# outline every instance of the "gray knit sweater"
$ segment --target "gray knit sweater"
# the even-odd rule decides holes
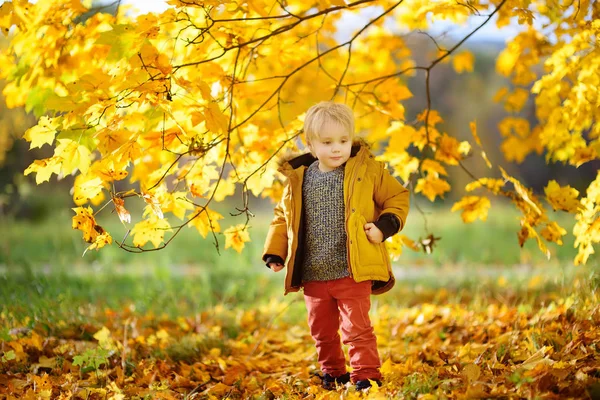
[[[344,172],[344,165],[328,172],[322,172],[318,167],[318,159],[305,170],[302,193],[305,216],[305,255],[304,259],[302,281],[321,281],[338,279],[349,276],[347,256],[347,235],[345,229],[345,213],[343,192]]]

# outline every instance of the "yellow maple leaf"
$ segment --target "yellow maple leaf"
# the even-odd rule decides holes
[[[577,212],[580,207],[580,203],[578,198],[579,194],[579,191],[569,186],[561,187],[555,180],[551,180],[545,188],[544,191],[546,195],[546,198],[552,206],[554,210],[561,210],[569,212]]]
[[[58,145],[56,146],[54,155],[61,158],[62,170],[65,174],[70,174],[77,168],[82,174],[86,174],[91,162],[91,153],[88,148],[70,139],[57,139]]]
[[[30,149],[37,148],[41,148],[43,144],[49,144],[51,145],[54,140],[58,128],[60,124],[55,118],[50,118],[46,116],[42,116],[37,124],[26,131],[23,136],[24,139],[30,142]]]
[[[422,178],[418,179],[416,187],[414,192],[418,193],[422,192],[429,200],[433,202],[437,196],[443,197],[445,192],[450,191],[450,186],[447,181],[440,178],[433,174],[429,173],[426,178]]]
[[[100,330],[96,332],[93,336],[98,342],[99,346],[105,349],[116,349],[116,347],[113,337],[112,339],[111,331],[104,325]]]
[[[530,206],[532,211],[534,211],[537,216],[539,216],[543,214],[540,203],[530,190],[526,188],[515,178],[511,176],[501,167],[499,167],[503,176],[505,180],[510,181],[513,185],[517,194],[524,200],[524,202]]]
[[[514,136],[510,136],[502,142],[500,148],[506,160],[512,162],[521,163],[524,161],[528,154],[532,152],[531,141],[522,139]]]
[[[214,195],[214,200],[218,202],[222,201],[227,197],[233,195],[235,192],[235,183],[230,179],[226,179],[222,178],[219,182]],[[216,183],[209,188],[211,192],[215,190]]]
[[[85,207],[77,207],[72,209],[76,214],[72,219],[72,228],[83,231],[83,239],[89,243],[93,243],[96,239],[98,235],[105,233],[104,229],[97,224],[91,207],[83,208]]]
[[[208,232],[212,231],[216,232],[220,232],[221,228],[218,221],[224,218],[222,215],[215,211],[211,210],[207,208],[198,208],[194,214],[190,219],[191,221],[188,226],[195,227],[203,238],[206,238]]]
[[[183,220],[188,209],[189,210],[194,209],[194,205],[187,200],[187,193],[178,191],[179,192],[168,193],[164,193],[159,197],[160,207],[163,212],[170,212],[178,218]],[[150,210],[146,209],[144,215]]]
[[[520,52],[517,46],[512,42],[501,52],[497,59],[496,64],[496,71],[501,74],[507,77],[512,73],[515,66],[520,55]]]
[[[465,190],[469,192],[481,187],[485,187],[489,189],[492,193],[497,194],[499,193],[501,188],[505,185],[505,181],[500,179],[486,178],[481,178],[476,181],[470,183],[465,186]]]
[[[434,160],[429,159],[425,159],[422,163],[421,166],[421,170],[424,172],[433,173],[446,176],[448,175],[446,169],[438,162]]]
[[[142,247],[149,241],[153,244],[155,248],[158,248],[163,241],[165,233],[171,231],[170,225],[166,219],[161,219],[154,215],[153,215],[148,219],[142,220],[135,225],[131,232],[134,236],[133,240],[133,244],[138,247]]]
[[[420,250],[419,245],[417,242],[404,235],[398,234],[399,235],[394,235],[386,240],[386,247],[390,255],[394,261],[397,261],[403,252],[403,248],[406,247],[413,251],[417,252]]]
[[[103,233],[97,235],[92,244],[86,248],[86,249],[83,254],[84,255],[85,255],[87,251],[95,249],[98,250],[109,244],[112,244],[113,240],[111,236],[108,232],[104,231]]]
[[[225,249],[231,247],[235,249],[240,254],[245,246],[245,243],[250,241],[250,237],[247,228],[244,224],[239,224],[229,228],[224,231],[224,234],[226,238]]]
[[[397,153],[402,152],[406,150],[417,135],[413,126],[407,125],[402,122],[398,121],[393,121],[391,125],[387,130],[386,133],[391,136],[389,141],[388,146],[386,151],[393,153]]]
[[[598,152],[595,148],[591,147],[587,147],[583,148],[579,148],[575,149],[575,154],[570,158],[569,163],[574,166],[578,167],[588,162],[595,160],[599,158]]]
[[[126,170],[127,166],[127,162],[117,161],[113,159],[105,158],[94,163],[91,168],[94,173],[106,182],[121,180],[127,177],[128,173]]]
[[[504,108],[505,106],[506,111],[511,112],[519,112],[523,108],[529,97],[529,92],[526,90],[521,88],[517,88],[514,92],[508,95],[505,101]]]
[[[55,156],[47,159],[35,160],[24,172],[25,177],[34,171],[36,174],[36,184],[39,184],[49,180],[52,174],[59,174],[61,167],[61,159]]]
[[[422,122],[425,122],[426,119],[428,119],[428,123],[430,126],[434,126],[439,123],[444,121],[443,120],[437,110],[429,110],[429,114],[427,114],[427,110],[425,110],[417,116],[417,119]]]
[[[263,17],[267,17],[268,15],[268,9],[271,7],[263,0],[248,0],[247,2],[249,9],[253,10],[254,11]]]
[[[104,199],[104,195],[102,191],[104,187],[104,183],[101,178],[91,174],[81,175],[82,174],[76,176],[73,188],[73,200],[77,206],[85,204],[89,199],[93,205],[97,205]]]
[[[440,138],[438,143],[438,147],[435,154],[435,158],[450,165],[458,165],[458,161],[462,159],[464,154],[468,154],[470,147],[467,142],[460,142],[455,138],[448,135],[445,132]]]
[[[219,108],[218,104],[214,103],[209,103],[204,112],[206,127],[212,132],[218,133],[222,133],[227,131],[229,121],[228,117],[223,114]]]
[[[508,137],[514,134],[522,138],[525,138],[529,136],[531,131],[529,121],[523,118],[507,117],[501,121],[498,125],[499,131],[504,137]]]
[[[463,210],[461,217],[465,223],[470,223],[474,221],[478,218],[484,221],[486,220],[488,215],[488,211],[491,206],[490,200],[486,197],[474,196],[465,196],[459,201],[455,203],[451,209],[452,212],[459,210]]]
[[[543,228],[540,233],[544,239],[550,242],[556,242],[559,246],[563,244],[562,240],[562,236],[566,235],[567,231],[559,225],[556,222],[552,221]]]
[[[453,67],[457,73],[468,72],[473,72],[473,65],[475,60],[473,54],[469,51],[463,51],[453,57]]]
[[[521,229],[518,234],[519,245],[522,247],[526,241],[530,238],[536,239],[539,248],[546,257],[548,259],[550,259],[550,253],[543,241],[531,224],[532,217],[531,215],[527,215],[520,219],[521,225]]]

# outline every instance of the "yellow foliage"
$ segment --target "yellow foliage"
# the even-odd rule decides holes
[[[472,53],[468,51],[463,51],[453,57],[453,66],[457,73],[468,72],[473,72],[473,66],[475,59]]]
[[[8,46],[0,51],[0,77],[8,81],[3,91],[8,107],[27,106],[40,120],[23,135],[33,149],[49,144],[55,150],[52,157],[34,161],[23,173],[35,172],[38,185],[56,174],[59,179],[74,174],[73,197],[76,204],[99,206],[117,180],[121,189],[146,201],[143,219],[132,230],[133,243],[122,246],[136,251],[150,241],[158,248],[171,227],[171,217],[197,228],[201,237],[220,230],[220,215],[207,211],[236,193],[275,198],[282,194],[274,160],[282,152],[299,150],[304,112],[318,101],[331,99],[351,105],[356,117],[356,131],[363,133],[378,155],[404,183],[412,183],[415,192],[432,201],[450,191],[452,166],[466,167],[462,161],[472,152],[470,141],[458,141],[458,133],[442,131],[443,116],[429,104],[412,122],[405,119],[405,101],[411,97],[406,78],[424,70],[433,75],[435,65],[450,61],[458,74],[472,71],[476,60],[461,44],[449,51],[439,48],[430,65],[417,63],[403,36],[389,30],[389,21],[404,31],[427,28],[441,20],[465,25],[473,14],[496,15],[499,28],[514,19],[527,28],[511,39],[496,60],[496,71],[511,80],[493,96],[510,114],[497,126],[504,139],[500,147],[507,162],[522,163],[530,153],[545,154],[548,162],[563,162],[577,167],[600,158],[600,131],[597,114],[600,57],[594,45],[600,31],[596,10],[588,0],[578,5],[579,12],[557,12],[559,8],[523,0],[500,2],[413,1],[409,3],[381,2],[367,22],[341,45],[336,37],[340,21],[362,14],[365,4],[340,0],[300,1],[172,1],[165,12],[134,15],[121,6],[117,16],[102,11],[80,18],[91,6],[91,2],[13,1],[0,5],[0,28],[5,36],[11,30]],[[492,165],[481,140],[488,132],[478,132],[474,121],[469,125],[477,150],[490,170],[490,177],[474,176],[466,191],[485,186],[491,193],[509,198],[524,214],[520,237],[558,242],[561,230],[550,222],[539,200],[517,179]],[[598,204],[593,186],[581,200],[571,189],[558,189],[550,181],[545,196],[554,209],[570,211],[577,220],[574,233],[580,252],[576,263],[586,261],[597,243],[595,217]],[[487,197],[467,196],[456,205],[468,222],[487,215]],[[107,231],[91,232],[96,223],[90,219],[84,226],[84,238],[96,249],[113,241]],[[237,221],[225,228],[226,246],[241,251],[247,239],[245,230],[238,232]],[[528,102],[534,101],[538,125],[532,127],[520,113]],[[109,192],[123,220],[129,219],[120,194]],[[6,133],[0,132],[0,150],[9,146]],[[543,32],[534,20],[546,21]],[[88,217],[78,214],[81,224]]]
[[[134,246],[139,247],[143,247],[149,240],[157,249],[163,242],[165,233],[172,231],[169,222],[154,215],[152,215],[147,219],[145,219],[137,223],[131,231]]]
[[[436,173],[428,173],[425,178],[418,179],[417,184],[415,190],[416,193],[421,193],[431,201],[433,202],[437,196],[444,198],[443,197],[445,192],[450,191],[450,186],[446,180],[440,179]]]
[[[30,149],[40,147],[44,144],[52,144],[54,140],[57,130],[59,126],[55,119],[51,119],[45,116],[42,116],[39,121],[37,125],[29,129],[24,133],[23,138],[30,142]]]
[[[579,209],[580,205],[578,198],[579,192],[575,189],[569,186],[561,187],[555,180],[551,180],[544,190],[548,201],[552,206],[554,210],[561,210],[569,212],[575,212]]]
[[[209,232],[214,232],[216,233],[221,231],[220,225],[218,221],[224,218],[222,215],[214,211],[207,208],[202,208],[196,210],[191,218],[190,227],[195,227],[203,238],[206,238]]]
[[[245,243],[250,241],[250,237],[247,228],[244,224],[240,224],[229,228],[224,231],[224,234],[226,238],[225,249],[231,247],[239,253],[244,249]]]
[[[459,210],[463,210],[461,217],[465,223],[470,223],[474,221],[478,218],[484,221],[487,219],[488,212],[491,205],[490,201],[487,197],[471,196],[464,196],[461,200],[454,204],[451,210],[453,212]]]

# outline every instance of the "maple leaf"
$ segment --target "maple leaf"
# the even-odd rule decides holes
[[[247,228],[244,224],[239,224],[229,228],[224,231],[224,234],[226,238],[225,249],[231,247],[239,253],[244,249],[245,243],[250,241],[250,237]]]
[[[562,236],[566,235],[567,231],[559,225],[556,222],[552,221],[543,228],[540,233],[544,239],[550,242],[556,242],[559,246],[563,244],[562,240]]]
[[[195,227],[203,238],[206,238],[208,232],[220,232],[221,228],[218,221],[224,218],[221,214],[207,208],[199,208],[196,209],[189,225],[191,227]]]
[[[465,196],[459,201],[455,203],[451,209],[452,212],[459,210],[463,210],[461,217],[465,223],[470,223],[474,221],[478,218],[484,221],[487,219],[488,211],[491,206],[489,199],[487,197],[471,196]]]
[[[458,162],[469,152],[470,148],[467,142],[460,142],[456,139],[444,133],[440,138],[435,156],[436,159],[446,163],[449,165],[458,165]]]
[[[46,116],[42,116],[38,122],[38,124],[27,130],[23,136],[24,139],[30,142],[30,149],[37,148],[41,148],[43,144],[52,144],[54,140],[58,128],[61,124],[56,119],[52,118],[52,119]]]
[[[104,199],[104,195],[102,191],[104,187],[104,183],[101,178],[92,174],[80,175],[76,176],[73,188],[73,200],[77,206],[85,204],[88,200],[92,202],[93,205],[97,205]]]
[[[433,174],[434,175],[442,175],[446,176],[448,175],[446,169],[438,162],[434,160],[428,159],[427,159],[422,162],[421,167],[422,171]]]
[[[498,194],[506,182],[501,179],[485,178],[481,178],[476,181],[470,183],[465,186],[465,190],[469,192],[477,189],[481,187],[485,187],[490,190],[494,194]]]
[[[87,251],[95,249],[98,250],[103,247],[107,245],[112,244],[113,240],[111,236],[108,232],[104,231],[103,231],[97,235],[90,246],[87,247],[83,254],[84,255],[85,255]]]
[[[457,73],[468,72],[472,72],[473,70],[474,58],[473,54],[469,51],[463,51],[453,57],[453,67]]]
[[[82,174],[86,174],[91,163],[91,153],[88,148],[70,139],[57,139],[58,144],[55,149],[54,156],[60,158],[62,166],[61,168],[64,173],[69,174],[78,169]]]
[[[569,212],[577,212],[581,206],[578,197],[580,192],[569,186],[561,187],[555,180],[551,180],[545,188],[544,191],[546,195],[546,198],[552,206],[554,210],[561,210]]]
[[[171,231],[170,225],[166,219],[161,219],[154,215],[153,214],[150,218],[142,220],[135,225],[131,232],[134,236],[133,243],[136,247],[143,247],[149,240],[157,249],[164,240],[165,233]]]
[[[229,119],[223,114],[219,108],[218,104],[214,103],[209,103],[204,112],[205,119],[207,128],[211,131],[216,132],[222,133],[227,131]]]
[[[51,158],[40,160],[34,160],[32,164],[24,171],[24,175],[26,176],[33,172],[37,173],[36,174],[36,184],[39,184],[49,180],[52,174],[59,174],[61,167],[61,159],[58,157],[51,157]]]
[[[105,233],[104,229],[97,224],[94,216],[91,207],[84,208],[84,207],[71,208],[76,214],[72,219],[72,228],[80,230],[83,232],[83,239],[89,243],[93,243],[98,235]]]
[[[425,178],[418,179],[416,187],[414,192],[418,193],[422,192],[429,200],[433,202],[437,196],[443,197],[444,193],[450,191],[450,186],[447,181],[439,178],[436,174],[428,173]]]

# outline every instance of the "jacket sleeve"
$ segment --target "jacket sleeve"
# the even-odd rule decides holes
[[[283,208],[283,200],[285,197],[285,190],[284,195],[275,208],[274,213],[274,217],[270,225],[266,239],[263,252],[262,260],[266,262],[270,256],[277,256],[284,260],[286,259],[287,255],[288,244],[287,225]]]
[[[380,215],[377,221],[373,222],[377,227],[383,234],[383,239],[384,241],[395,234],[400,230],[400,222],[399,218],[395,215],[390,213],[386,213]]]
[[[285,262],[281,257],[274,255],[269,254],[265,254],[263,257],[263,261],[264,260],[267,267],[270,268],[272,268],[268,265],[271,263],[275,263],[284,264]]]
[[[395,216],[398,220],[399,226],[395,233],[404,228],[409,209],[409,192],[397,179],[393,177],[383,163],[380,163],[380,171],[379,178],[375,180],[374,199],[376,204],[380,209],[380,220],[388,218],[387,213]]]

